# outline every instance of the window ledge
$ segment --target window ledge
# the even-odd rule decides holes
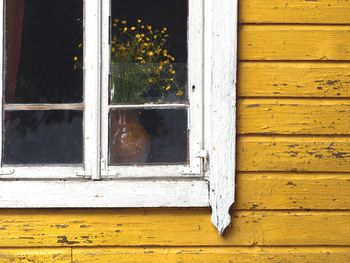
[[[85,181],[0,181],[0,187],[1,191],[0,196],[0,207],[13,208],[73,208],[77,207],[81,208],[146,207],[209,207],[208,185],[208,181],[202,180],[184,180],[180,181],[176,180],[157,181],[151,180],[127,180]]]

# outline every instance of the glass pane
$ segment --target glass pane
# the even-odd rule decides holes
[[[5,15],[6,28],[5,43],[6,64],[5,73],[5,100],[9,103],[58,103],[81,102],[83,93],[82,52],[83,30],[83,0],[5,0],[5,6],[6,10]]]
[[[83,113],[78,111],[59,110],[61,111],[29,111],[5,112],[4,134],[3,159],[3,164],[71,164],[82,163],[82,150],[83,140],[82,123]]]
[[[187,100],[187,32],[188,10],[188,0],[175,0],[171,1],[157,0],[112,0],[112,28],[111,61],[110,102],[114,104],[122,104],[152,102],[179,102]]]
[[[184,163],[188,163],[187,109],[161,109],[159,110],[112,110],[109,117],[109,153],[111,165],[124,164],[156,164],[167,163],[171,164]]]

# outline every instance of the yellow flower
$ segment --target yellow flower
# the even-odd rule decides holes
[[[171,86],[169,85],[164,89],[167,91],[171,89]]]
[[[143,21],[140,19],[138,19],[137,22],[140,23]]]
[[[73,59],[74,61],[78,61],[78,57],[76,55]]]
[[[163,51],[163,54],[166,58],[168,56],[168,52],[165,48]]]
[[[123,20],[121,23],[125,25],[127,22],[126,20]]]
[[[138,57],[135,59],[139,60],[143,60],[143,58],[142,57]]]
[[[152,26],[147,25],[149,26],[146,27],[150,30],[152,30]]]
[[[133,26],[134,27],[131,27],[132,32],[133,31],[137,28]]]
[[[148,54],[149,56],[153,56],[155,54],[153,53],[155,52],[152,51],[148,52]]]
[[[162,70],[163,69],[163,65],[162,64],[158,66],[160,67],[157,69]]]
[[[123,31],[125,32],[129,29],[127,27],[124,27]]]
[[[174,75],[175,73],[176,75],[176,71],[174,70],[170,70],[170,74]]]
[[[113,52],[111,53],[115,53],[116,50],[115,47],[112,47],[111,51]]]
[[[184,92],[182,90],[178,90],[176,93],[177,96],[183,96]]]
[[[153,79],[148,79],[148,83],[152,83],[153,81]]]

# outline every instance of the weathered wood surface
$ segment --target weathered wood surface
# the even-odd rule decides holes
[[[259,211],[255,212],[245,211],[235,211],[233,217],[233,224],[224,237],[219,236],[217,231],[210,221],[210,209],[190,209],[130,210],[121,209],[117,210],[67,210],[63,211],[51,210],[22,210],[18,211],[3,210],[0,216],[0,247],[45,246],[133,246],[207,246],[224,245],[228,246],[249,245],[277,246],[310,245],[348,245],[350,241],[350,212],[279,212]]]
[[[295,63],[289,62],[240,62],[238,69],[239,82],[238,83],[238,95],[242,97],[321,97],[331,97],[333,98],[350,97],[350,63],[304,62]]]
[[[84,110],[84,103],[68,103],[56,104],[52,104],[46,103],[48,104],[35,103],[37,104],[4,104],[3,108],[4,108],[5,111],[24,111],[43,110]]]
[[[290,209],[294,210],[301,209],[339,210],[350,210],[350,174],[334,173],[324,174],[326,173],[256,173],[252,172],[248,173],[242,172],[237,174],[236,187],[236,201],[234,209],[241,209],[260,210],[267,209],[286,210]]]
[[[350,4],[349,0],[307,0],[303,1],[297,0],[287,0],[283,1],[279,0],[243,0],[239,2],[239,21],[242,23],[295,23],[308,24],[312,23],[316,24],[350,24]]]
[[[239,58],[242,60],[340,60],[350,60],[350,26],[330,26],[282,25],[245,25],[240,28],[239,43]]]
[[[51,262],[64,263],[71,263],[71,248],[55,248],[57,249],[48,248],[36,249],[38,248],[18,249],[6,249],[0,248],[0,263],[27,263],[31,262],[38,263],[47,263]]]
[[[326,100],[298,99],[241,99],[238,104],[238,132],[241,134],[305,134],[314,135],[318,134],[327,135],[346,135],[350,134],[350,100]]]
[[[350,137],[312,136],[302,136],[298,137],[294,136],[241,136],[238,140],[238,158],[237,163],[239,171],[317,171],[340,172],[350,172]]]
[[[150,249],[135,249],[113,248],[103,249],[97,248],[87,249],[73,248],[73,263],[86,263],[125,262],[123,263],[132,262],[148,263],[155,262],[163,262],[170,263],[181,262],[204,263],[224,263],[233,262],[246,263],[250,262],[269,263],[274,262],[313,263],[328,262],[345,263],[350,261],[350,248],[339,247],[335,248],[320,248],[316,247],[308,248],[303,247],[293,248],[265,248],[258,247],[254,248],[176,248],[166,249],[162,248]]]

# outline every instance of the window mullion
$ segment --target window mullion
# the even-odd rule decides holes
[[[111,20],[110,11],[111,5],[110,0],[102,1],[102,19],[101,17],[102,25],[101,37],[102,41],[102,52],[101,61],[102,65],[101,82],[101,138],[101,168],[102,174],[106,174],[108,169],[108,120],[109,108],[108,104],[109,100],[108,95],[109,97],[109,86],[110,76],[109,72],[110,66],[110,43],[111,39],[110,32]]]
[[[101,76],[100,72],[101,50],[101,5],[100,1],[85,1],[85,21],[84,44],[84,88],[85,94],[84,99],[85,103],[84,126],[85,133],[84,134],[85,145],[84,156],[86,175],[91,177],[91,179],[96,180],[100,179],[100,128],[100,104]]]

